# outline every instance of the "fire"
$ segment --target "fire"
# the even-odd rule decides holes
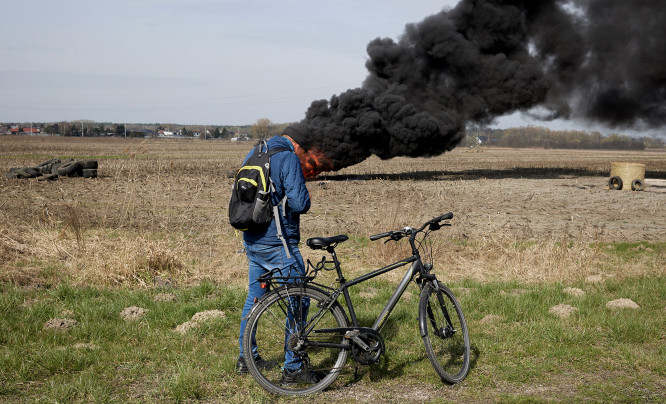
[[[317,148],[311,148],[310,150],[306,151],[289,136],[283,136],[290,140],[294,147],[295,151],[301,162],[303,173],[306,179],[310,179],[315,177],[323,171],[329,171],[333,170],[333,163],[322,151]]]

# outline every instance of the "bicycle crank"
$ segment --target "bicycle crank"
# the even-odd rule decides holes
[[[385,352],[383,339],[379,333],[372,329],[366,328],[349,330],[345,333],[345,337],[353,342],[351,351],[353,356],[357,362],[363,365],[369,365],[378,363],[381,355]]]

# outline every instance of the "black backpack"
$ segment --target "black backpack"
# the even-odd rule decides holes
[[[277,228],[277,233],[288,253],[286,242],[282,236],[281,226],[279,220],[278,205],[273,205],[271,195],[275,190],[274,186],[270,177],[270,157],[279,152],[292,150],[286,147],[275,147],[269,150],[266,141],[262,141],[257,146],[252,154],[237,172],[234,178],[231,197],[229,204],[229,216],[230,224],[236,229],[243,231],[256,231],[265,229],[275,217]],[[281,202],[284,211],[286,207],[286,195]]]

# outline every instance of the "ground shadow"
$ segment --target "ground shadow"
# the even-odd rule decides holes
[[[376,382],[387,379],[396,379],[404,376],[405,370],[407,366],[417,362],[430,362],[424,350],[423,356],[419,359],[410,361],[396,361],[392,359],[390,355],[383,355],[379,364],[368,366],[359,366],[356,370],[355,376],[348,385],[355,383],[362,379],[366,374],[372,382]],[[478,361],[481,356],[481,353],[477,345],[471,343],[470,362],[470,373],[476,368]],[[433,369],[433,373],[436,371]]]
[[[589,169],[560,167],[552,168],[539,168],[517,167],[518,168],[491,170],[493,169],[480,169],[449,171],[417,171],[397,173],[377,174],[322,174],[310,181],[356,181],[379,180],[401,181],[406,180],[420,180],[424,181],[445,180],[455,181],[460,180],[499,179],[518,179],[522,178],[533,179],[557,179],[563,176],[593,176],[606,177],[610,174],[605,171],[598,171]],[[666,179],[666,172],[652,171],[646,171],[645,175],[647,178]]]
[[[381,355],[380,359],[378,364],[366,366],[362,365],[358,365],[355,372],[355,376],[351,382],[353,384],[365,376],[369,377],[371,381],[375,382],[385,379],[393,379],[401,377],[405,374],[405,368],[410,362],[397,361],[392,359],[391,350],[387,345],[385,354]],[[407,322],[412,319],[407,313],[399,311],[394,311],[384,325],[380,333],[386,344],[389,344],[386,338],[398,333],[399,328],[403,326]],[[376,319],[371,314],[361,314],[357,316],[360,325],[370,327]],[[424,359],[427,359],[424,352]],[[350,360],[355,363],[353,359]]]
[[[418,362],[430,363],[423,347],[423,355],[417,359],[409,360],[398,360],[392,355],[391,348],[387,347],[387,354],[381,356],[378,364],[367,366],[359,365],[355,368],[354,375],[347,385],[354,384],[364,377],[368,377],[373,382],[377,382],[382,380],[399,378],[405,376],[405,370],[408,366]],[[397,334],[400,327],[404,327],[405,323],[414,319],[408,313],[402,312],[396,313],[394,312],[385,324],[381,332],[382,337],[391,336]],[[472,343],[470,355],[470,372],[475,368],[481,355],[480,350],[477,345]],[[375,320],[371,316],[362,314],[358,318],[360,324],[370,324]],[[385,340],[388,346],[389,341]],[[350,359],[354,364],[353,359]]]

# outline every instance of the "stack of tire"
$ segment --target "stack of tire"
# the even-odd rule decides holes
[[[36,178],[40,181],[50,180],[54,180],[61,176],[73,177],[96,178],[98,169],[98,160],[78,160],[70,159],[63,161],[59,159],[52,159],[33,167],[13,168],[5,176],[10,179],[17,179]]]

